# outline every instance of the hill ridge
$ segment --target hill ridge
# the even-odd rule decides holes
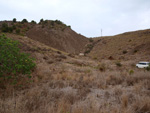
[[[20,22],[6,21],[2,21],[0,22],[0,26],[1,32],[7,32],[16,34],[29,37],[30,38],[43,43],[49,46],[60,50],[66,52],[70,53],[77,54],[83,51],[86,44],[87,44],[88,40],[86,37],[79,34],[72,30],[70,26],[68,26],[62,22],[58,20],[52,21],[54,20],[42,20],[37,24],[35,21],[29,22],[25,19]]]

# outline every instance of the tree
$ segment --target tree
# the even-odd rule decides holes
[[[36,23],[33,19],[31,22],[32,24],[36,24]]]
[[[43,18],[42,18],[39,23],[40,24],[44,21]]]
[[[19,47],[17,46],[19,46],[19,42],[6,37],[5,35],[1,35],[0,38],[0,78],[4,78],[5,80],[10,79],[16,79],[20,74],[24,75],[28,74],[27,75],[31,74],[31,72],[34,68],[35,67],[35,63],[34,63],[32,58],[30,58],[28,54],[24,53],[21,52]]]
[[[20,22],[24,23],[28,23],[27,19],[24,19]]]
[[[13,20],[14,24],[16,22],[16,18],[14,18]]]

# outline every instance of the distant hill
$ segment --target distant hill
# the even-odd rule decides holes
[[[137,60],[150,60],[150,30],[131,32],[109,37],[92,38],[88,39],[72,31],[69,26],[67,26],[59,21],[41,21],[39,24],[26,22],[26,19],[22,22],[0,22],[0,35],[4,35],[4,31],[6,37],[2,36],[3,40],[8,37],[21,43],[19,46],[21,52],[29,53],[29,56],[35,59],[34,62],[37,64],[30,75],[26,75],[15,73],[13,70],[12,74],[7,72],[13,69],[19,69],[18,72],[20,71],[20,65],[18,65],[7,68],[3,62],[9,61],[17,64],[19,63],[14,61],[15,57],[9,53],[8,58],[4,59],[0,59],[0,72],[6,72],[6,74],[0,76],[0,107],[0,113],[109,113],[111,110],[111,113],[148,113],[150,110],[150,83],[149,68],[141,69],[136,68]],[[56,48],[72,53],[80,52],[83,48],[87,56],[82,56],[71,54],[61,51]],[[19,61],[25,69],[27,70],[31,67],[24,65],[22,58]],[[9,40],[6,45],[6,49],[11,47],[13,41]],[[0,51],[5,56],[6,56],[5,51]],[[28,63],[31,60],[24,60]],[[51,46],[55,47],[55,48],[49,47]]]
[[[20,22],[14,21],[1,21],[0,24],[0,32],[1,32],[20,35],[34,40],[44,44],[46,45],[68,53],[78,54],[81,52],[83,52],[88,56],[94,59],[98,59],[99,60],[103,59],[120,60],[128,60],[132,59],[143,60],[150,60],[150,51],[149,53],[150,47],[150,30],[143,30],[131,32],[128,32],[121,34],[113,36],[100,37],[94,38],[87,38],[77,33],[71,29],[71,27],[58,20],[52,21],[54,20],[43,20],[42,18],[38,24],[34,21],[29,22],[25,19],[24,19]]]
[[[87,45],[92,48],[91,49],[88,53],[89,56],[95,59],[115,59],[119,60],[123,59],[127,60],[129,59],[146,60],[150,60],[150,31],[149,29],[147,30],[143,30],[131,32],[129,32],[121,34],[115,36],[101,37],[90,39],[92,40],[90,44]]]
[[[71,27],[66,25],[62,22],[58,20],[53,21],[51,20],[41,20],[38,24],[34,21],[30,22],[26,22],[28,21],[24,19],[25,20],[21,22],[5,21],[1,21],[0,23],[1,31],[4,32],[15,33],[19,35],[26,36],[32,39],[43,43],[47,45],[48,46],[58,49],[62,51],[70,53],[77,54],[83,51],[84,48],[88,41],[89,40],[85,37],[81,35],[76,33],[76,32],[71,29]]]

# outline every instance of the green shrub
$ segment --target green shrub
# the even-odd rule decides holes
[[[20,34],[20,29],[16,29],[16,33],[19,34]]]
[[[11,34],[13,31],[13,27],[9,27],[8,29]]]
[[[72,26],[68,25],[69,28],[72,28],[70,27]]]
[[[130,75],[134,73],[133,69],[132,71],[131,69],[129,72]]]
[[[7,23],[3,23],[1,29],[2,32],[9,32],[8,24]]]
[[[8,24],[7,23],[3,23],[1,29],[2,32],[11,32],[9,33],[13,32],[13,27],[8,27]]]
[[[56,25],[57,24],[62,25],[65,24],[59,20],[55,20]]]
[[[147,66],[146,69],[148,71],[150,71],[150,64],[148,68]]]
[[[36,21],[32,20],[31,22],[32,24],[36,24]]]
[[[67,27],[67,25],[63,23],[63,22],[59,20],[55,20],[55,23],[59,25],[64,25],[62,26]]]
[[[88,43],[87,48],[91,50],[92,48],[93,50],[93,44],[89,44]]]
[[[24,19],[20,22],[23,23],[28,23],[27,19]]]
[[[16,22],[16,18],[13,18],[13,22],[15,23]]]
[[[39,23],[40,24],[42,24],[44,20],[42,18]]]
[[[90,37],[89,42],[93,42],[93,38],[92,40]]]
[[[88,44],[86,47],[86,51],[83,53],[87,54],[90,53],[94,46],[92,45],[94,44]]]
[[[90,50],[89,49],[85,51],[84,54],[86,54],[90,53]]]
[[[18,77],[21,73],[22,75],[29,74],[27,75],[31,74],[31,72],[35,66],[35,62],[34,64],[32,57],[31,59],[28,54],[22,53],[21,53],[19,48],[18,45],[19,47],[19,42],[17,41],[13,41],[12,39],[8,38],[4,35],[1,35],[0,38],[0,77],[5,79],[10,78],[14,79]]]

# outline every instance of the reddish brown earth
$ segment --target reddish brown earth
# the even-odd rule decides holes
[[[70,53],[74,53],[74,54],[82,52],[85,46],[88,41],[89,40],[85,37],[79,34],[78,34],[69,28],[69,27],[64,29],[63,31],[60,29],[54,30],[56,29],[49,29],[45,27],[46,28],[41,28],[41,25],[37,25],[35,26],[27,32],[27,36],[32,39],[36,40],[45,44],[52,47],[60,50],[63,51]]]

